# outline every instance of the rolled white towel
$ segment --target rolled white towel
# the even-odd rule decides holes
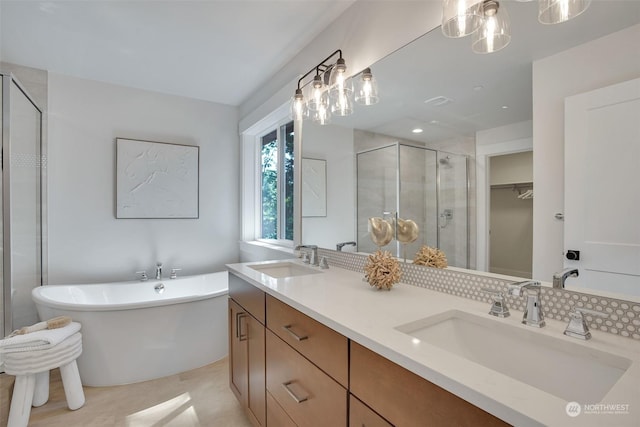
[[[70,336],[77,332],[81,329],[81,324],[76,322],[73,322],[61,328],[53,329],[48,329],[34,332],[22,335],[18,335],[0,340],[0,353],[5,353],[25,351],[30,351],[51,348]]]

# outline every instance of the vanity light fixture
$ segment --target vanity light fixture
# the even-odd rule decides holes
[[[472,48],[475,53],[491,53],[500,50],[508,45],[511,39],[510,21],[506,8],[502,7],[498,1],[494,0],[485,0],[482,2],[483,16],[483,20],[480,27],[472,36]]]
[[[322,125],[329,123],[332,115],[347,116],[353,113],[354,93],[354,87],[352,79],[347,74],[346,63],[342,56],[342,51],[338,49],[321,62],[306,73],[298,81],[298,86],[291,100],[291,116],[293,120],[301,121],[308,118]],[[360,73],[361,77],[358,83],[355,101],[364,105],[371,105],[378,102],[377,84],[374,79],[369,68]],[[313,80],[305,82],[306,78],[316,71]]]
[[[565,22],[581,14],[589,7],[591,0],[539,0],[539,10],[538,19],[541,24],[556,24]]]
[[[448,37],[463,37],[472,34],[472,50],[477,53],[490,53],[499,51],[508,45],[511,39],[510,22],[504,3],[496,0],[443,0],[442,33]],[[590,6],[591,0],[538,0],[538,21],[543,24],[558,24],[574,18],[583,13]],[[523,2],[532,0],[517,0]]]
[[[453,38],[460,38],[474,33],[480,26],[483,18],[482,13],[482,0],[443,0],[442,32],[445,36]]]
[[[357,83],[357,89],[355,99],[358,104],[365,105],[372,105],[378,103],[379,99],[377,81],[372,74],[371,70],[368,66],[362,73],[360,78]]]

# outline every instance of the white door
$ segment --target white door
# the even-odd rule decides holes
[[[564,250],[580,250],[580,261],[565,260],[565,267],[577,267],[581,275],[573,282],[578,286],[640,296],[640,78],[566,98],[565,103],[565,207]]]

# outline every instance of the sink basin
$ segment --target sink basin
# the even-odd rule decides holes
[[[322,273],[322,271],[295,263],[291,262],[281,262],[277,263],[248,265],[248,267],[253,269],[273,278],[281,278],[298,276],[316,274]]]
[[[453,310],[395,327],[399,331],[468,360],[566,400],[588,403],[599,403],[607,393],[631,365],[631,361],[619,356],[570,342],[565,339],[552,337],[505,323],[501,323],[501,319],[489,319],[456,310]]]

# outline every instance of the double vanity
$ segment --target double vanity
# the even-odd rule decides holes
[[[488,315],[490,304],[401,283],[389,291],[377,291],[362,279],[364,274],[333,266],[324,270],[293,260],[229,264],[230,385],[255,426],[414,426],[419,425],[614,426],[640,426],[640,341],[594,330],[592,340],[584,341],[563,335],[566,323],[547,318],[545,328],[535,328],[522,324],[522,312],[512,310],[511,316],[504,318]]]

